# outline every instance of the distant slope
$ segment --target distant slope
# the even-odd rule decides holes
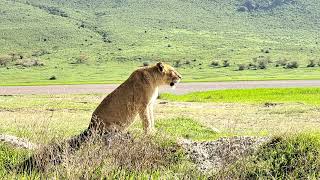
[[[236,72],[237,64],[250,62],[254,58],[260,56],[268,57],[274,62],[280,59],[296,60],[304,67],[309,59],[316,59],[320,57],[319,37],[320,27],[320,2],[316,0],[294,0],[290,1],[278,0],[157,0],[78,0],[74,1],[64,0],[5,0],[0,2],[0,58],[9,54],[22,54],[26,58],[34,58],[46,64],[42,67],[34,67],[22,69],[13,65],[20,63],[13,62],[9,64],[7,69],[0,68],[1,75],[7,84],[34,83],[72,83],[80,80],[87,82],[120,81],[128,75],[128,71],[145,62],[153,62],[161,59],[172,63],[180,59],[180,72],[194,74],[185,76],[190,81],[234,80],[241,79],[271,79],[318,78],[319,70],[300,69],[291,74],[279,68],[270,68],[266,71],[252,72],[254,71]],[[213,69],[210,65],[213,60],[219,61],[229,59],[232,67],[223,69]],[[51,75],[60,76],[56,81],[47,81]],[[250,10],[250,4],[255,8]],[[301,73],[300,78],[296,75]]]

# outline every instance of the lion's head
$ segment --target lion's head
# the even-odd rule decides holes
[[[162,62],[158,62],[156,65],[157,68],[161,75],[160,77],[163,82],[163,84],[167,84],[173,87],[178,83],[179,83],[182,77],[173,67],[169,65]]]

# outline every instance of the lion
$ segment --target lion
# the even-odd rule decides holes
[[[124,82],[117,88],[103,99],[103,100],[93,113],[89,127],[89,129],[94,129],[100,132],[115,130],[123,131],[127,129],[133,122],[136,116],[139,115],[143,123],[144,134],[155,132],[154,121],[154,117],[153,108],[158,95],[159,86],[168,85],[174,87],[181,80],[182,76],[174,68],[167,64],[158,61],[157,65],[145,67],[135,70],[125,82]]]
[[[70,153],[80,148],[81,144],[87,141],[94,136],[101,136],[107,133],[111,134],[114,132],[123,132],[133,123],[137,115],[139,115],[143,123],[144,134],[149,134],[155,131],[154,113],[153,112],[154,105],[158,96],[158,91],[160,86],[167,85],[174,87],[181,80],[182,76],[171,66],[162,62],[159,62],[153,66],[143,67],[136,70],[131,74],[129,78],[125,81],[111,93],[107,95],[94,111],[88,128],[80,134],[63,142],[48,145],[39,153],[32,156],[14,168],[19,171],[28,170],[35,168],[42,169],[42,164],[47,163],[59,164],[62,160],[59,154],[62,154],[67,151]],[[49,154],[48,152],[53,152],[53,154]]]

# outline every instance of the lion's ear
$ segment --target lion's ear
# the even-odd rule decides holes
[[[162,72],[164,71],[164,66],[162,62],[159,62],[155,65],[157,66],[159,71]]]

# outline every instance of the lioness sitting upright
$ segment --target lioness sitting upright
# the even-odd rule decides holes
[[[133,122],[136,116],[139,114],[143,122],[143,126],[145,133],[151,132],[154,128],[153,106],[158,95],[158,90],[159,86],[168,84],[168,85],[173,86],[180,81],[181,75],[172,67],[159,61],[156,65],[138,69],[131,74],[129,78],[105,98],[96,109],[93,113],[89,127],[85,131],[80,134],[60,143],[54,143],[49,145],[40,152],[32,156],[13,168],[19,171],[30,170],[34,168],[43,169],[42,165],[50,162],[54,164],[58,164],[62,162],[61,156],[59,154],[66,152],[70,153],[78,149],[82,143],[86,141],[93,136],[98,135],[98,136],[115,130],[122,131],[129,127]]]
[[[94,129],[102,132],[116,129],[120,131],[124,130],[132,124],[136,116],[139,115],[143,122],[144,133],[148,133],[154,130],[154,123],[153,106],[158,95],[158,88],[162,85],[168,85],[173,86],[181,80],[181,76],[174,68],[169,65],[160,62],[155,65],[141,68],[134,71],[126,81],[124,82],[103,100],[93,113],[89,128],[90,129]]]

